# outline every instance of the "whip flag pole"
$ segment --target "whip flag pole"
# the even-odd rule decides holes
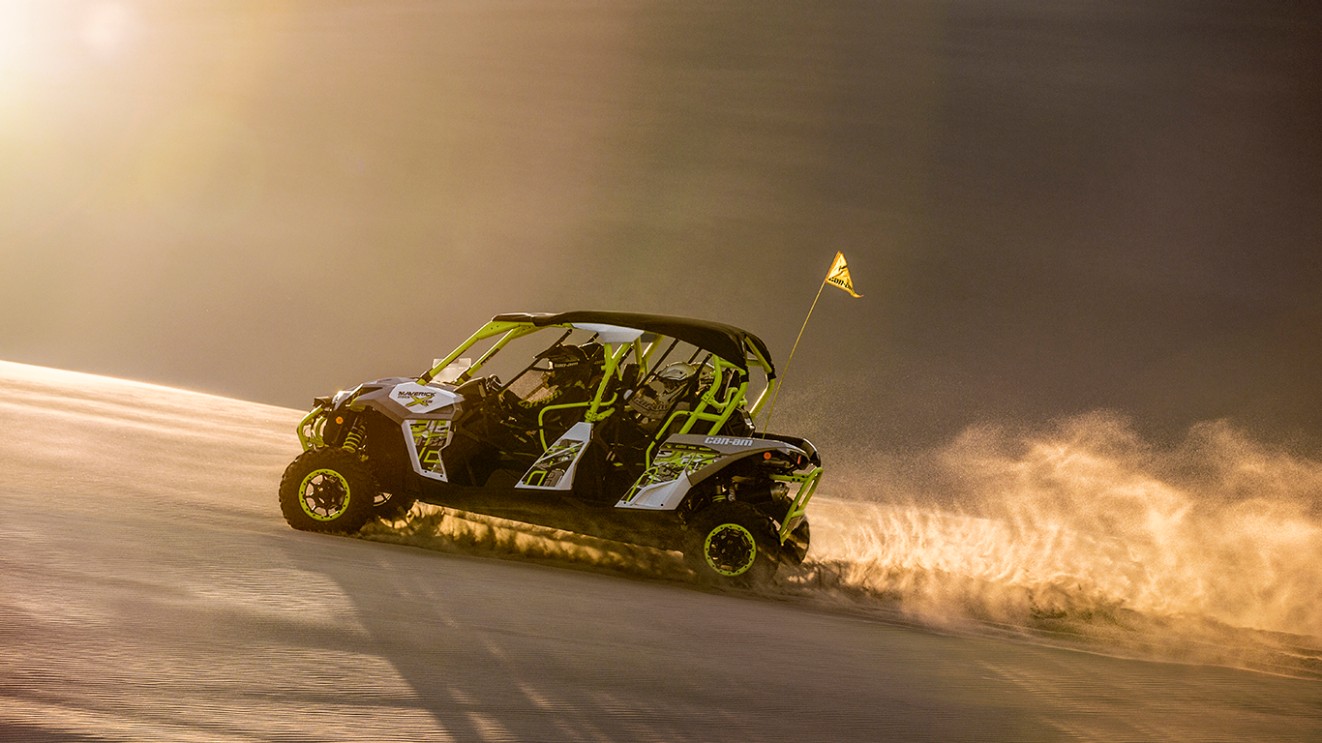
[[[812,303],[780,375],[780,381],[773,394],[766,416],[761,426],[762,431],[768,430],[781,387],[810,318],[822,294],[825,287],[829,284],[838,288],[855,298],[862,298],[854,289],[851,276],[843,253],[838,251],[833,262]]]

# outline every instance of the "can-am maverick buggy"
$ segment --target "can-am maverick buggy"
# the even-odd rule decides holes
[[[801,563],[810,543],[806,508],[823,472],[818,452],[806,439],[756,430],[754,420],[776,385],[774,366],[764,341],[745,330],[719,323],[647,314],[578,311],[556,314],[503,314],[494,318],[418,378],[381,378],[318,400],[297,429],[304,451],[284,472],[279,494],[283,515],[296,530],[354,532],[375,516],[391,518],[404,514],[415,501],[683,553],[700,578],[741,585],[770,579],[780,562]],[[751,381],[761,389],[755,403],[746,405]]]

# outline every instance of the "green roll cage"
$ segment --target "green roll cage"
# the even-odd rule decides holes
[[[711,361],[713,380],[700,394],[698,406],[691,410],[675,410],[659,429],[671,434],[712,433],[719,431],[746,400],[750,380],[744,367],[712,354]],[[590,401],[549,406],[543,409],[540,415],[556,409],[587,407],[583,420],[591,423],[601,421],[613,414],[616,398],[603,399],[613,379],[619,380],[626,359],[632,354],[641,376],[648,375],[653,354],[661,344],[655,341],[645,342],[642,336],[628,343],[602,343],[606,350],[602,379]],[[502,336],[453,381],[460,385],[474,376],[489,359],[514,340],[553,327],[572,329],[575,324],[536,325],[531,322],[490,321],[417,379],[421,385],[433,380],[477,343],[496,336]],[[772,366],[754,346],[745,345],[747,367],[760,369],[765,375]],[[768,376],[767,384],[748,411],[755,421],[778,381]],[[655,440],[647,451],[647,465],[656,444]],[[726,384],[726,374],[738,380],[737,384]],[[694,430],[702,423],[711,424],[704,430]],[[724,397],[717,398],[717,391],[725,387]],[[542,443],[544,450],[549,444],[543,435]],[[671,427],[683,418],[678,430]]]

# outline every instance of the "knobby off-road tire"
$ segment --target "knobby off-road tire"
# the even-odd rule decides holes
[[[376,517],[393,521],[399,519],[410,510],[416,501],[415,497],[401,494],[378,491],[374,499],[372,511]]]
[[[373,506],[378,490],[375,480],[367,465],[354,454],[335,447],[320,447],[304,452],[287,467],[280,483],[279,498],[283,515],[292,528],[308,531],[354,533],[374,517]]]
[[[684,552],[686,561],[702,583],[742,587],[759,587],[770,583],[778,567],[779,546],[773,521],[750,504],[734,502],[718,502],[697,513],[689,525],[689,542]]]

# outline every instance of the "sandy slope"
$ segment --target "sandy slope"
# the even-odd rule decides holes
[[[986,638],[950,636],[815,610],[792,602],[704,593],[683,586],[291,531],[280,518],[273,493],[282,467],[297,452],[292,427],[301,412],[121,381],[0,362],[0,683],[0,740],[1107,740],[1315,740],[1322,736],[1322,683],[1219,668],[1129,661]]]

